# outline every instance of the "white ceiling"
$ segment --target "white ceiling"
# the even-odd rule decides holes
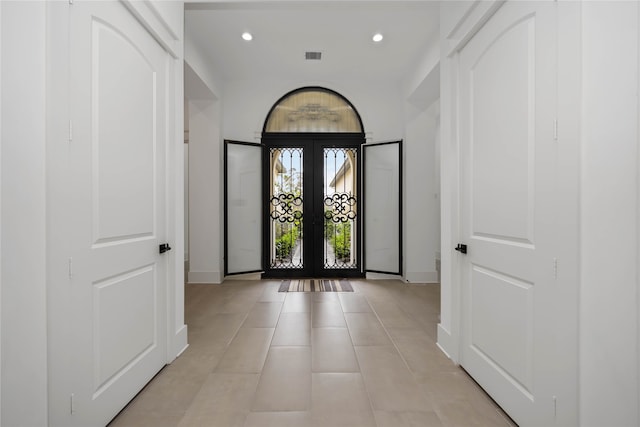
[[[210,64],[215,73],[224,78],[256,79],[277,78],[299,80],[302,76],[310,81],[344,79],[402,80],[422,57],[431,43],[438,43],[438,1],[337,1],[333,0],[315,1],[213,1],[187,2],[185,6],[185,27],[186,39],[191,41]],[[305,51],[322,51],[322,61],[305,61]],[[250,42],[242,41],[241,34],[245,31],[251,32],[255,38]],[[375,32],[382,32],[384,40],[377,44],[371,40]]]

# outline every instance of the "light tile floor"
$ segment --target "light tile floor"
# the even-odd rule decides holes
[[[169,366],[165,367],[111,423],[112,427],[138,426],[267,427],[335,427],[515,426],[501,410],[463,370],[452,363],[436,346],[436,328],[439,313],[440,287],[436,285],[415,285],[394,281],[352,280],[355,293],[278,293],[279,281],[228,281],[221,285],[186,285],[185,314],[189,330],[189,348]]]

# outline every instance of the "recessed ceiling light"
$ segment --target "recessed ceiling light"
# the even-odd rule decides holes
[[[383,40],[383,35],[381,33],[377,33],[373,35],[372,40],[377,43]]]
[[[248,32],[244,32],[242,35],[243,40],[247,41],[251,41],[253,38],[252,34]]]

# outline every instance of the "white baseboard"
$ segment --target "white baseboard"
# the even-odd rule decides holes
[[[171,354],[168,355],[169,363],[171,363],[174,359],[178,357],[187,349],[188,345],[188,329],[187,325],[183,325],[175,334],[173,338]]]
[[[453,344],[453,339],[450,332],[443,328],[441,324],[437,324],[437,345],[444,354],[455,363],[458,365],[459,361],[457,349]]]
[[[436,270],[431,272],[406,272],[405,279],[410,283],[439,283],[438,278],[438,274]]]
[[[238,274],[237,275],[225,276],[224,280],[226,281],[231,280],[261,280],[261,272],[256,273]]]
[[[399,280],[404,282],[405,280],[402,276],[398,275],[379,273],[367,272],[366,275],[366,279],[369,280]]]
[[[188,283],[206,284],[208,283],[213,284],[217,284],[221,283],[222,279],[222,274],[219,272],[204,272],[190,271],[188,274]]]

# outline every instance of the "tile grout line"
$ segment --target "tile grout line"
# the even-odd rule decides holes
[[[416,384],[420,385],[416,379],[416,375],[410,367],[404,356],[398,347],[397,343],[389,333],[386,326],[369,300],[365,294],[364,296],[366,300],[383,329],[398,354],[402,360],[405,366],[410,374],[412,379]],[[419,387],[421,393],[424,398],[432,404],[431,396],[424,391],[423,387]],[[440,416],[434,409],[434,412],[442,422],[442,420]],[[395,302],[396,298],[392,295],[390,295],[391,299]],[[401,306],[398,306],[403,313],[406,314]],[[411,316],[410,318],[414,320]]]
[[[219,364],[220,364],[234,339],[236,338],[240,330],[246,321],[251,311],[257,303],[260,297],[253,302],[253,303],[250,309],[247,311],[239,325],[235,331],[231,338],[225,346],[225,351],[223,352],[221,357],[217,364],[213,367],[210,373],[213,373]]]
[[[469,389],[466,383],[457,385],[462,389],[448,390],[444,383],[440,387],[440,380],[449,381],[446,377],[430,377],[430,370],[423,371],[423,364],[431,360],[429,354],[425,353],[427,359],[422,358],[423,352],[431,348],[431,342],[425,343],[426,347],[420,345],[415,348],[411,345],[413,334],[404,332],[411,330],[430,333],[433,321],[432,317],[423,317],[423,313],[420,309],[420,304],[414,299],[424,294],[425,301],[419,301],[435,308],[434,302],[422,292],[412,286],[408,288],[402,287],[397,287],[395,283],[384,281],[384,283],[379,283],[364,282],[362,286],[354,287],[354,295],[360,295],[356,298],[348,299],[348,295],[337,295],[340,310],[343,316],[352,351],[355,353],[355,366],[357,366],[359,377],[353,376],[362,382],[361,396],[367,399],[368,405],[363,401],[360,407],[363,415],[368,407],[372,417],[371,421],[367,420],[367,425],[380,427],[394,420],[393,425],[405,425],[404,423],[415,423],[419,419],[423,420],[423,416],[411,415],[412,412],[426,411],[431,413],[421,425],[427,425],[426,420],[431,420],[439,425],[436,421],[440,421],[444,427],[454,419],[458,420],[457,414],[461,414],[463,426],[484,419],[486,425],[495,425],[516,427],[512,420],[508,419],[494,401],[492,406],[495,410],[484,404],[483,397],[476,393],[476,388]],[[281,302],[269,300],[274,298],[272,284],[263,281],[263,284],[234,287],[233,291],[203,295],[199,293],[192,293],[185,298],[195,303],[194,300],[205,299],[211,304],[212,312],[219,313],[219,310],[226,310],[234,316],[228,317],[229,321],[213,321],[204,322],[203,334],[200,338],[209,336],[205,332],[215,325],[220,325],[213,329],[220,332],[220,337],[227,337],[221,342],[218,337],[218,332],[205,340],[197,343],[208,343],[215,344],[219,350],[208,350],[208,346],[198,347],[198,351],[207,350],[201,355],[213,355],[212,351],[220,352],[214,365],[203,370],[195,379],[199,380],[201,376],[212,375],[231,346],[234,341],[238,338],[240,330],[244,328],[262,328],[266,326],[248,326],[246,322],[255,310],[259,309],[260,313],[265,312],[267,316],[258,316],[253,319],[269,319],[268,325],[275,325],[269,341],[262,341],[267,347],[267,354],[259,371],[255,373],[259,385],[261,377],[267,373],[265,369],[269,353],[278,346],[273,345],[276,330],[285,324],[282,318],[285,306],[290,294],[286,294]],[[370,329],[376,318],[390,342],[376,345],[380,348],[383,344],[388,349],[385,354],[394,350],[400,356],[410,375],[410,381],[418,384],[419,389],[412,392],[417,396],[421,396],[420,400],[424,401],[423,409],[392,409],[396,406],[386,408],[384,404],[377,410],[372,403],[378,402],[378,388],[374,387],[375,382],[368,384],[364,381],[365,377],[362,371],[361,361],[356,352],[357,348],[366,349],[370,345],[354,346],[353,334],[359,337],[360,319],[356,322],[354,332],[349,327],[348,318],[357,313],[367,313],[362,311],[367,309],[375,316],[368,318],[363,331]],[[175,409],[179,409],[179,413],[172,409],[175,414],[167,424],[185,426],[191,421],[220,425],[215,422],[223,419],[201,417],[207,413],[201,411],[201,407],[192,405],[200,395],[198,402],[202,403],[212,401],[208,397],[208,392],[203,391],[207,381],[203,381],[199,385],[193,384],[188,393],[195,391],[194,397],[181,404]],[[154,421],[156,416],[147,406],[138,406],[127,407],[118,417],[114,418],[114,427],[118,426],[149,425],[144,421]],[[282,423],[286,420],[298,420],[310,423],[310,427],[319,421],[312,418],[314,406],[313,381],[314,375],[313,366],[311,367],[311,382],[312,392],[307,403],[308,410],[302,411],[308,413],[304,417],[266,418],[257,417],[252,421],[282,419]],[[254,402],[258,399],[257,390],[257,385],[253,390],[247,389],[247,397],[251,402],[249,408],[245,409],[244,404],[239,409],[235,421],[241,426],[250,421]],[[174,383],[163,383],[165,387],[161,389],[146,387],[140,392],[141,396],[146,391],[146,396],[153,396],[153,399],[170,399],[166,402],[174,402],[172,388]],[[326,328],[313,328],[312,323],[314,313],[321,309],[314,303],[323,301],[315,301],[312,293],[309,301],[305,302],[310,304],[306,313],[309,317],[309,348],[313,351],[313,344],[312,335],[313,331]],[[369,378],[375,378],[376,371],[391,366],[401,369],[402,364],[397,364],[397,359],[391,364],[371,365],[369,370],[374,376]],[[259,303],[276,302],[281,304],[277,314],[277,319],[273,319],[275,310],[263,310],[262,306],[258,307]],[[215,302],[221,299],[234,303],[223,308]],[[457,405],[448,406],[449,397],[456,398]],[[441,400],[437,397],[440,392],[445,392],[443,403],[437,403]],[[301,412],[288,410],[280,411],[259,411],[255,412]],[[190,369],[191,362],[181,366],[181,369]],[[353,415],[356,408],[346,411],[347,416]],[[386,307],[397,308],[397,313],[393,310],[386,312]],[[363,343],[375,343],[379,340],[364,340]],[[408,323],[399,316],[404,316],[415,325]],[[266,322],[255,322],[256,325],[266,325]],[[394,330],[394,336],[390,335],[389,329]],[[200,359],[193,359],[194,362],[200,364]],[[432,372],[441,372],[440,367]],[[411,369],[408,362],[413,366],[416,372]],[[361,305],[360,298],[367,304]],[[172,366],[168,365],[165,369],[170,370]],[[402,343],[403,353],[399,350]],[[388,323],[383,322],[382,317],[386,319]],[[285,372],[280,369],[275,373]],[[428,411],[427,405],[433,407]],[[379,314],[377,308],[384,314]],[[377,306],[372,305],[374,300]],[[328,329],[337,329],[332,326]],[[150,381],[148,385],[157,380]],[[194,309],[193,304],[189,309]],[[330,353],[333,347],[329,347]],[[267,301],[262,301],[263,297]],[[398,370],[398,375],[402,374]],[[364,423],[364,418],[360,418]],[[134,398],[130,404],[134,402]]]
[[[414,381],[416,381],[416,377],[414,372],[409,366],[405,358],[399,349],[395,341],[388,332],[387,328],[373,306],[367,298],[367,302],[368,302],[383,328],[396,349],[396,350],[402,359],[410,373]],[[416,320],[412,314],[405,309],[402,305],[398,304],[398,299],[392,294],[385,289],[385,293],[392,299],[395,304],[401,311],[405,315],[412,320],[418,323],[422,329],[422,324]],[[506,425],[511,425],[512,421],[508,419],[503,413],[501,408],[495,412],[505,421]],[[444,419],[441,414],[441,410],[438,406],[433,407],[433,411],[442,423]],[[430,395],[424,391],[422,387],[420,387],[421,394],[426,397],[429,402],[433,403]],[[475,383],[475,380],[467,373],[463,370],[467,376],[469,376]],[[489,399],[493,400],[489,395]],[[470,401],[469,404],[474,405]],[[495,405],[499,406],[494,402]]]
[[[345,318],[345,323],[347,331],[358,367],[358,372],[362,381],[367,397],[367,398],[375,426],[380,427],[376,418],[370,391],[364,378],[358,357],[355,347],[357,347],[353,343],[353,338],[350,330],[347,323],[343,304],[339,296],[338,298],[342,313]],[[369,303],[368,299],[362,293],[361,295],[366,301],[373,313],[373,308]],[[354,294],[361,294],[354,289]]]
[[[208,373],[207,376],[214,374],[217,367],[223,359],[224,355],[228,350],[231,344],[236,337],[250,313],[253,308],[257,302],[257,299],[251,307],[244,316],[242,320],[232,336],[225,345],[225,348],[220,359],[211,369]],[[178,425],[181,425],[189,411],[196,401],[195,397],[201,392],[206,382],[206,378],[200,385],[198,389],[194,395],[194,397],[181,416]]]
[[[283,308],[287,298],[287,294],[285,294],[285,297],[282,302],[278,313],[278,317],[274,327],[273,332],[269,341],[268,349],[258,375],[258,380],[256,384],[256,388],[253,393],[250,408],[253,408],[256,402],[258,390],[258,388],[262,379],[263,375],[264,368],[269,357],[270,352],[273,347],[279,347],[272,345],[278,325],[280,322]],[[258,299],[251,308],[247,314],[247,318],[252,309],[260,302],[275,302],[273,301],[260,301],[260,299],[264,294],[264,290]],[[244,414],[243,425],[246,425],[246,420],[253,411],[250,409]],[[246,317],[242,323],[240,329],[246,320]]]

